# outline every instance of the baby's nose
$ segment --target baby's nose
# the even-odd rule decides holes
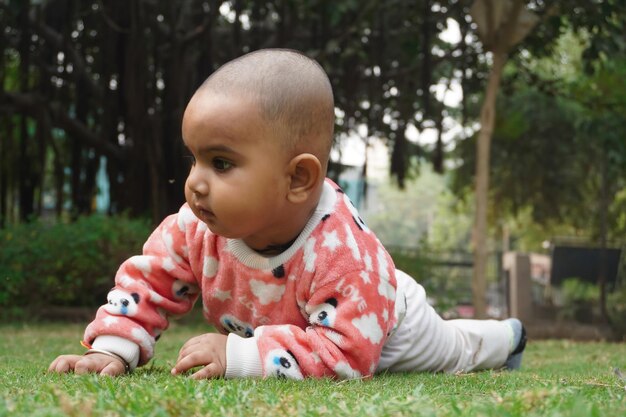
[[[203,174],[201,169],[194,167],[190,173],[187,179],[187,185],[191,191],[195,194],[204,195],[208,194],[209,190],[207,176]]]

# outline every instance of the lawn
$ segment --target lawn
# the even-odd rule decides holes
[[[567,341],[531,341],[526,351],[523,371],[515,372],[481,372],[468,375],[414,374],[379,375],[372,379],[351,381],[311,380],[296,382],[280,380],[227,380],[197,381],[168,375],[180,345],[188,338],[205,330],[197,325],[184,325],[175,323],[157,345],[157,357],[150,364],[131,375],[115,378],[67,375],[52,375],[45,372],[50,361],[59,353],[81,353],[82,325],[0,325],[0,416],[125,416],[318,416],[323,415],[346,416],[599,416],[626,416],[626,380],[618,374],[626,372],[626,344],[598,343],[578,343]]]

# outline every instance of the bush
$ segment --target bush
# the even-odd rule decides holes
[[[585,282],[575,278],[571,278],[564,281],[561,289],[564,299],[564,303],[561,314],[563,318],[573,319],[585,323],[592,323],[600,320],[600,312],[599,303],[600,291],[598,285]],[[616,337],[620,340],[626,338],[626,286],[622,286],[611,292],[607,292],[606,307],[609,323]]]
[[[404,249],[397,247],[390,247],[389,251],[396,268],[406,273],[415,279],[418,283],[424,287],[430,302],[435,304],[438,312],[443,313],[463,302],[467,302],[468,292],[465,283],[464,271],[459,270],[459,268],[447,267],[438,264],[434,261],[440,254],[433,253],[427,250]]]
[[[0,307],[4,316],[12,316],[48,306],[89,307],[100,305],[113,284],[113,278],[120,263],[131,255],[139,253],[151,229],[148,221],[132,219],[122,216],[109,217],[98,215],[80,218],[72,224],[59,223],[52,225],[35,222],[0,230],[0,278],[4,284],[0,287]]]
[[[626,340],[626,286],[623,285],[612,293],[608,294],[607,299],[607,312],[610,320],[611,326],[616,336],[620,340]]]
[[[563,281],[561,285],[561,290],[564,303],[561,312],[562,318],[575,320],[584,323],[591,323],[595,321],[599,314],[598,310],[599,296],[599,289],[598,285],[586,282],[576,278],[568,278]]]
[[[394,248],[389,251],[391,256],[397,269],[401,270],[418,281],[422,280],[430,274],[430,265],[427,259],[410,252],[402,251],[396,248]]]

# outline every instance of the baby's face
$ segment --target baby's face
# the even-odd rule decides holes
[[[185,185],[186,200],[197,217],[207,224],[212,232],[225,237],[242,239],[254,249],[262,248],[275,242],[287,211],[287,192],[289,185],[288,165],[290,158],[270,124],[263,120],[256,104],[252,101],[234,97],[209,93],[197,93],[190,102],[184,114],[182,130],[184,143],[195,159]]]

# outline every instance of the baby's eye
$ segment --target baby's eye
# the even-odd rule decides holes
[[[224,159],[220,158],[214,158],[213,161],[213,166],[216,170],[220,172],[224,172],[232,168],[234,165],[230,162]]]

